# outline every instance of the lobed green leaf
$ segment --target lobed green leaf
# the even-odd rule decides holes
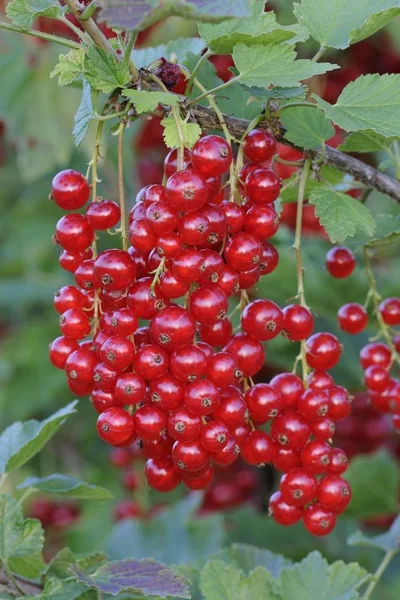
[[[6,7],[6,13],[9,19],[17,26],[26,29],[30,28],[34,19],[40,16],[56,18],[63,14],[64,10],[57,0],[12,0]]]
[[[332,124],[325,116],[324,112],[315,107],[297,107],[289,108],[282,112],[281,121],[286,129],[285,138],[293,143],[306,149],[313,149],[320,146],[334,135],[335,130]]]
[[[19,489],[23,489],[32,488],[38,491],[63,497],[79,499],[108,500],[114,496],[106,489],[100,486],[92,485],[71,476],[59,474],[53,474],[44,478],[34,477],[28,477],[23,483],[18,486]]]
[[[142,90],[125,89],[120,93],[124,96],[132,100],[135,106],[136,111],[140,114],[146,112],[150,112],[155,110],[159,104],[162,104],[171,106],[176,105],[179,101],[179,96],[175,94],[164,92],[160,92],[156,91],[154,92]]]
[[[165,144],[169,148],[175,148],[179,147],[182,136],[182,141],[185,147],[192,148],[193,146],[200,137],[201,133],[201,129],[198,124],[185,121],[179,117],[179,127],[173,115],[169,115],[162,120],[160,124],[164,127],[164,131],[163,135]]]

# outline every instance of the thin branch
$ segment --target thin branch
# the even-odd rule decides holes
[[[357,180],[363,183],[368,187],[372,187],[389,196],[400,203],[400,183],[374,168],[353,157],[343,153],[336,149],[326,146],[326,152],[323,163],[334,167],[351,175]],[[207,107],[196,105],[190,108],[193,116],[202,128],[206,130],[216,130],[221,129],[218,117],[214,111]],[[224,115],[224,121],[229,131],[233,137],[240,138],[249,125],[247,120],[232,116]],[[294,147],[299,150],[304,150],[296,146],[284,138],[285,131],[283,127],[277,120],[274,121],[263,121],[257,126],[267,129],[273,133],[277,140]],[[322,159],[324,153],[320,150],[307,151],[308,156],[314,159]]]
[[[41,39],[52,42],[54,42],[73,49],[77,49],[81,48],[81,45],[71,40],[54,35],[34,30],[29,30],[25,29],[6,23],[0,22],[0,29],[2,29],[10,31],[24,34]]]
[[[107,52],[115,53],[109,41],[105,36],[92,18],[86,19],[88,18],[80,19],[85,10],[85,6],[80,4],[77,0],[65,0],[65,3],[68,7],[71,13],[74,15],[93,41],[95,42],[95,44]]]

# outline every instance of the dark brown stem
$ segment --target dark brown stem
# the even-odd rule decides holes
[[[325,150],[325,158],[320,150],[312,150],[307,152],[308,156],[314,159],[320,159],[323,163],[334,167],[351,175],[357,180],[389,196],[400,203],[400,183],[383,173],[359,160],[326,145]],[[218,117],[212,109],[200,105],[196,105],[191,108],[192,115],[202,128],[206,130],[212,130],[221,129]],[[231,116],[224,115],[224,122],[232,136],[239,139],[249,124],[247,120]],[[285,130],[277,120],[261,122],[258,127],[270,130],[274,135],[278,141],[284,141],[285,144],[290,145],[301,151],[303,149],[293,145],[289,141],[284,139]]]

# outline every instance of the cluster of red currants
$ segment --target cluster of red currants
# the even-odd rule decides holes
[[[119,223],[120,209],[113,201],[97,199],[87,207],[86,214],[67,213],[57,224],[55,239],[64,248],[59,263],[74,274],[77,287],[67,286],[56,293],[55,306],[60,315],[61,336],[50,345],[50,359],[57,368],[65,369],[69,387],[76,395],[89,395],[98,414],[97,430],[101,438],[116,447],[127,447],[137,440],[146,461],[145,473],[149,486],[168,493],[182,481],[189,490],[205,489],[213,479],[213,465],[231,465],[241,456],[247,464],[260,466],[270,462],[284,473],[280,490],[271,500],[271,511],[277,522],[288,525],[303,517],[307,529],[318,536],[329,533],[335,525],[335,515],[343,511],[350,499],[350,487],[340,476],[348,466],[345,454],[327,444],[334,432],[335,422],[350,414],[350,399],[346,390],[336,385],[325,371],[335,366],[342,351],[337,338],[329,333],[313,334],[314,320],[308,308],[293,304],[282,309],[268,298],[249,302],[246,290],[254,286],[261,276],[272,272],[278,264],[278,252],[269,240],[278,230],[279,220],[273,204],[280,192],[280,180],[273,170],[264,166],[276,152],[275,138],[268,132],[256,128],[244,139],[243,150],[249,162],[239,169],[233,164],[232,151],[226,140],[216,135],[203,136],[189,152],[171,151],[165,159],[165,185],[149,185],[140,191],[129,218],[129,250],[112,249],[90,256],[96,230],[107,230]],[[265,357],[263,344],[281,332],[291,341],[305,341],[305,360],[313,370],[308,390],[295,374],[283,373],[268,383],[254,383],[252,378],[262,369]],[[52,199],[63,209],[80,209],[87,202],[90,188],[81,174],[65,170],[53,179]],[[228,314],[228,301],[240,293],[241,332],[235,332]],[[230,199],[225,199],[226,186],[221,180],[229,171]],[[268,423],[270,433],[257,428]]]
[[[382,342],[374,341],[364,346],[360,353],[360,361],[364,374],[364,382],[367,388],[371,406],[382,413],[392,413],[393,421],[396,430],[400,431],[400,382],[391,376],[390,372],[395,362],[396,353],[400,351],[400,336],[390,329],[400,325],[400,298],[394,297],[382,299],[377,308],[377,319],[381,334],[385,331],[389,340],[387,344]],[[368,314],[366,309],[363,305],[356,303],[349,303],[342,306],[338,312],[339,327],[344,331],[350,334],[359,334],[368,326]],[[329,251],[326,261],[327,269],[332,276],[339,278],[348,277],[354,270],[356,263],[354,255],[349,249],[342,247],[336,247]]]

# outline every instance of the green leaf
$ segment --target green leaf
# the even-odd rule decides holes
[[[84,63],[85,53],[83,49],[73,49],[68,53],[59,55],[59,62],[50,74],[50,79],[58,75],[58,82],[60,86],[71,84],[76,78],[76,77],[82,73],[84,68]]]
[[[41,574],[46,567],[41,551],[36,553],[27,555],[28,556],[10,558],[8,561],[8,565],[12,572],[16,573],[19,575],[28,579],[35,579],[39,578]]]
[[[71,570],[78,581],[95,588],[103,593],[115,596],[123,592],[130,592],[145,596],[157,596],[164,598],[171,596],[178,598],[190,598],[186,580],[163,564],[151,559],[138,560],[128,559],[110,562],[100,567],[93,573],[88,574],[78,566],[72,566]]]
[[[218,554],[218,558],[230,562],[242,570],[247,574],[256,567],[262,566],[270,572],[274,578],[278,577],[281,570],[285,567],[290,565],[291,561],[279,554],[276,554],[267,549],[254,546],[247,544],[233,544],[228,548],[223,550]]]
[[[242,600],[247,599],[256,600],[280,600],[276,592],[276,585],[270,573],[264,567],[258,567],[251,571],[247,578],[244,572],[233,565],[217,560],[212,560],[207,563],[202,571],[200,581],[200,588],[205,600]]]
[[[6,563],[17,572],[26,571],[26,562],[20,560],[21,558],[32,557],[37,564],[38,555],[41,553],[44,541],[43,530],[40,521],[33,519],[24,519],[22,513],[21,507],[15,499],[8,495],[0,495],[0,560]]]
[[[279,591],[284,600],[355,600],[360,597],[357,592],[358,588],[365,583],[367,575],[366,571],[356,563],[346,564],[342,561],[338,561],[329,566],[327,562],[318,551],[314,551],[299,563],[282,570],[278,581]]]
[[[90,554],[83,554],[75,555],[69,548],[65,547],[58,552],[51,560],[48,564],[44,573],[46,577],[54,577],[60,579],[64,579],[70,577],[71,573],[70,568],[72,565],[76,565],[85,570],[90,570],[103,564],[107,561],[107,557],[104,553],[98,552],[94,552]]]
[[[209,22],[217,22],[232,17],[247,17],[249,13],[248,0],[193,0],[189,1],[181,0],[101,0],[102,9],[99,18],[106,21],[109,25],[126,30],[142,30],[154,24],[171,16],[175,16]]]
[[[160,124],[164,127],[164,131],[163,135],[166,146],[170,148],[177,148],[180,144],[180,138],[177,124],[173,115],[170,115],[162,120]],[[181,133],[184,146],[191,149],[193,146],[200,137],[201,133],[201,127],[196,123],[191,123],[185,121],[179,117],[179,128]]]
[[[351,133],[339,147],[342,152],[356,152],[360,153],[387,150],[395,140],[395,138],[391,138],[385,137],[371,130],[366,130],[366,131]]]
[[[65,581],[51,578],[47,580],[41,595],[39,596],[39,600],[97,600],[98,596],[96,591],[92,590],[88,590],[87,586],[84,583],[71,580],[67,580]],[[37,596],[27,600],[36,600]]]
[[[80,104],[74,119],[73,135],[76,147],[80,145],[87,133],[91,122],[95,116],[95,113],[93,97],[98,92],[94,92],[88,82],[84,79],[83,81],[82,96]]]
[[[93,88],[108,94],[120,87],[124,87],[130,82],[130,76],[129,65],[122,61],[117,62],[113,54],[106,52],[95,45],[91,45],[86,54],[84,64],[85,77],[89,83]]]
[[[124,89],[121,93],[132,100],[135,106],[137,113],[141,114],[141,113],[154,111],[160,103],[161,104],[172,106],[175,105],[179,102],[179,96],[175,94],[164,92],[154,92],[142,90],[136,90]]]
[[[24,422],[17,422],[8,427],[0,436],[0,473],[7,473],[22,466],[41,450],[71,414],[75,413],[76,400],[64,407],[43,421],[32,420]]]
[[[372,239],[363,232],[358,232],[355,237],[348,242],[350,247],[356,249],[365,246],[371,249],[383,249],[400,239],[400,216],[386,213],[382,214],[374,214],[374,218],[376,226],[376,230]],[[382,199],[379,197],[378,202]]]
[[[19,489],[33,488],[40,492],[52,494],[62,497],[81,499],[87,499],[108,500],[114,496],[106,489],[102,487],[86,483],[74,477],[60,474],[53,474],[44,478],[32,477],[27,478],[23,483],[18,486]]]
[[[298,177],[295,173],[292,177],[285,181],[285,185],[280,194],[280,199],[281,203],[286,203],[297,202],[298,190]],[[333,187],[338,186],[339,190],[345,180],[345,176],[342,171],[329,166],[324,165],[321,169],[321,177]],[[316,190],[322,187],[325,189],[325,185],[314,179],[308,178],[305,191],[305,197],[308,198],[312,190]]]
[[[346,512],[361,519],[399,512],[398,494],[400,475],[396,462],[393,457],[384,451],[379,451],[373,454],[358,455],[352,459],[346,477],[352,488],[352,500]]]
[[[154,46],[137,49],[134,49],[131,56],[137,68],[142,68],[147,67],[152,63],[162,57],[168,60],[171,59],[172,55],[175,55],[179,63],[183,63],[189,53],[194,53],[197,57],[197,61],[201,53],[205,47],[204,41],[200,38],[196,37],[197,38],[179,38],[175,40],[172,40],[163,45]]]
[[[349,195],[335,190],[336,189],[326,186],[320,186],[310,192],[309,202],[315,206],[315,212],[321,224],[325,227],[330,239],[333,243],[342,242],[349,236],[354,236],[359,229],[364,232],[370,237],[374,234],[376,227],[374,219],[369,209],[358,201]]]
[[[344,88],[335,105],[331,105],[320,98],[314,95],[320,107],[325,110],[329,118],[346,131],[354,131],[371,130],[388,138],[400,136],[400,106],[398,99],[400,92],[400,75],[382,75],[374,74],[361,76]]]
[[[301,98],[305,98],[307,91],[308,87],[303,85],[294,87],[284,88],[277,86],[271,89],[267,89],[259,87],[254,86],[250,87],[241,83],[242,86],[251,96],[262,99],[280,99]]]
[[[272,85],[283,87],[290,87],[297,86],[302,81],[311,77],[337,68],[337,65],[326,63],[318,63],[303,59],[296,60],[296,54],[293,48],[287,45],[277,45],[273,44],[248,46],[244,44],[238,44],[233,49],[233,58],[239,73],[237,80],[248,86],[265,87]]]
[[[224,536],[223,519],[220,513],[198,519],[196,512],[202,502],[202,496],[198,494],[193,494],[162,511],[150,520],[136,519],[127,519],[115,525],[107,545],[108,555],[115,560],[129,556],[136,558],[142,558],[150,556],[162,562],[170,562],[172,556],[175,564],[187,564],[206,557],[220,550],[222,545]]]
[[[30,28],[34,19],[40,16],[44,16],[56,18],[62,15],[64,11],[57,0],[12,0],[6,7],[6,14],[16,26],[26,29]]]
[[[264,0],[252,0],[251,12],[248,18],[242,18],[225,20],[218,24],[199,23],[199,31],[209,49],[216,54],[230,54],[236,44],[243,43],[248,45],[257,44],[278,44],[299,35],[304,35],[304,39],[307,39],[307,32],[297,25],[282,26],[276,22],[275,12],[264,12],[265,3]]]
[[[289,108],[281,113],[281,121],[286,129],[285,138],[293,143],[306,149],[313,149],[319,146],[334,135],[335,131],[333,126],[322,111],[310,106],[311,107],[297,107]]]
[[[356,546],[358,545],[372,547],[382,550],[385,552],[400,551],[400,515],[393,522],[388,531],[382,534],[374,536],[366,536],[362,531],[358,530],[348,538],[348,544],[351,546]]]
[[[294,12],[300,24],[308,29],[312,37],[324,47],[330,47],[340,49],[346,48],[351,44],[370,36],[384,26],[400,12],[400,4],[398,0],[357,0],[357,2],[350,2],[346,0],[302,0],[300,4],[294,4]]]

